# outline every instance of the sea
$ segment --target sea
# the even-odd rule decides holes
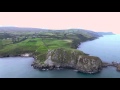
[[[0,58],[0,78],[120,78],[120,72],[116,71],[116,69],[115,67],[111,67],[103,68],[103,69],[100,73],[94,74],[89,74],[79,73],[75,71],[77,70],[64,69],[60,70],[44,71],[40,71],[36,69],[34,69],[31,65],[34,60],[34,58],[30,57],[7,57],[5,58]],[[82,51],[90,55],[91,56],[95,56],[99,57],[102,61],[106,62],[110,62],[111,63],[113,61],[120,62],[120,35],[105,35],[102,37],[98,37],[100,38],[91,41],[83,42],[77,49]]]

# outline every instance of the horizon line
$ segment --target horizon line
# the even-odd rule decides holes
[[[29,28],[42,29],[55,30],[65,30],[74,29],[78,29],[87,30],[95,32],[104,32],[102,31],[95,31],[90,29],[80,28],[66,28],[62,29],[64,28],[60,29],[56,29],[48,28],[34,27],[23,27],[19,26],[7,25],[0,25],[0,27],[10,27],[23,28]],[[112,31],[103,31],[106,32],[110,32]],[[116,33],[114,33],[114,34],[115,34]],[[112,32],[112,33],[113,33],[113,32]]]

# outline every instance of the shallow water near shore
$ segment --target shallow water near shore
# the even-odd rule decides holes
[[[32,57],[9,57],[5,58],[0,58],[0,78],[120,78],[120,72],[118,72],[117,73],[116,68],[112,67],[103,68],[103,70],[99,73],[95,74],[91,74],[77,73],[76,71],[72,70],[65,69],[61,70],[43,71],[41,71],[34,69],[33,68],[31,65],[34,60]],[[110,62],[115,61],[120,62],[120,54],[119,56],[120,50],[120,35],[106,35],[103,37],[99,37],[101,38],[92,41],[88,41],[81,44],[78,49],[81,50],[86,53],[90,54],[92,56],[96,56],[100,57],[103,61],[108,62]]]

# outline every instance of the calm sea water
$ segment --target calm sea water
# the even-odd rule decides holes
[[[32,63],[34,59],[30,57],[29,58],[21,57],[10,57],[8,58],[0,58],[0,78],[120,78],[120,72],[117,72],[115,68],[113,67],[104,68],[100,73],[94,74],[88,74],[78,73],[72,70],[61,70],[45,71],[41,71],[34,69],[31,67],[31,63]],[[92,41],[85,42],[80,45],[78,49],[83,51],[91,55],[100,57],[103,61],[109,62],[116,61],[120,62],[120,54],[119,56],[120,50],[120,35],[107,35],[105,36],[100,38]]]

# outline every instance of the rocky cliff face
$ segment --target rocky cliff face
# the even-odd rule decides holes
[[[100,58],[92,56],[89,56],[82,52],[77,50],[72,49],[68,49],[58,48],[60,49],[51,50],[50,49],[46,55],[46,60],[43,62],[40,61],[42,60],[35,60],[33,64],[31,65],[35,68],[42,69],[48,69],[63,68],[71,68],[76,69],[81,72],[88,73],[95,73],[101,70],[102,66],[102,60],[101,62]]]

